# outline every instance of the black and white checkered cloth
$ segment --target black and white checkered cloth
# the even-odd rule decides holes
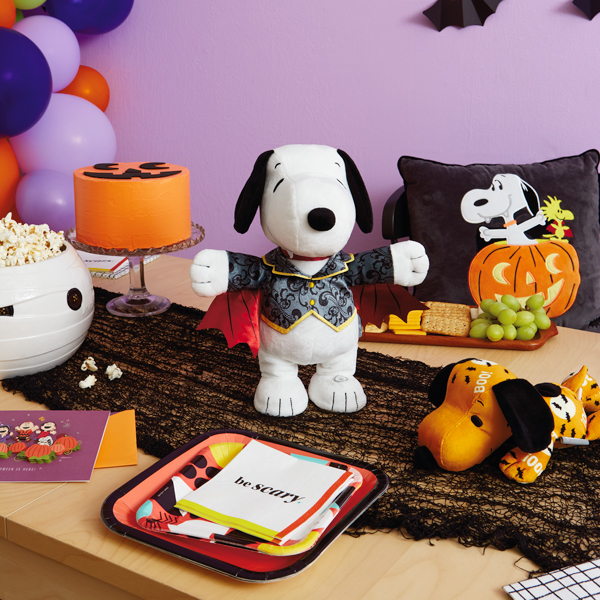
[[[503,587],[514,600],[578,600],[582,599],[595,600],[600,600],[600,560],[594,560],[583,564],[554,571],[535,578]]]

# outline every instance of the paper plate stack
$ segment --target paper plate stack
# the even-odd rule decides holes
[[[245,431],[226,430],[207,433],[194,440],[161,461],[109,496],[103,506],[103,521],[114,531],[225,574],[249,581],[269,581],[291,576],[305,568],[387,489],[388,479],[380,470],[365,464]]]

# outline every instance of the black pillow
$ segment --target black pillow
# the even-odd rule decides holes
[[[489,189],[494,175],[511,173],[519,176],[538,192],[540,205],[552,198],[561,199],[561,208],[571,211],[575,219],[564,222],[571,229],[572,237],[566,238],[575,248],[579,256],[581,281],[576,300],[568,311],[553,320],[559,325],[585,330],[592,321],[600,317],[600,201],[598,176],[599,152],[590,150],[579,155],[525,165],[495,164],[452,165],[406,156],[399,158],[398,167],[406,190],[399,202],[405,202],[410,222],[409,227],[410,237],[424,245],[430,258],[430,268],[427,278],[415,291],[417,298],[422,301],[433,300],[472,304],[474,301],[468,287],[468,272],[470,263],[483,244],[479,231],[481,224],[467,223],[461,213],[461,200],[468,191],[475,189]]]

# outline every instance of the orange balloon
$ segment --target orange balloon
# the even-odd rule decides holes
[[[89,101],[95,105],[104,112],[108,106],[110,95],[109,87],[104,77],[96,70],[87,66],[81,65],[73,81],[58,93],[64,93],[77,96]]]
[[[16,19],[16,8],[13,0],[0,0],[0,27],[12,28],[15,23]]]
[[[10,210],[14,204],[16,187],[20,177],[20,172],[16,157],[7,139],[0,139],[0,217],[4,217]]]

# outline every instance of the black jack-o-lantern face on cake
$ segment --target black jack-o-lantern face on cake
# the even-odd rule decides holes
[[[93,171],[84,171],[84,175],[89,177],[101,179],[117,180],[148,179],[153,179],[173,176],[181,173],[181,169],[177,170],[170,165],[164,163],[154,162],[148,162],[144,163],[140,163],[137,168],[131,167],[123,170],[123,164],[113,163],[101,163],[94,165]]]
[[[102,163],[79,169],[74,173],[76,222],[76,238],[82,243],[103,248],[130,249],[158,248],[174,244],[188,238],[191,234],[189,172],[187,168],[160,162],[134,162],[128,163]]]

